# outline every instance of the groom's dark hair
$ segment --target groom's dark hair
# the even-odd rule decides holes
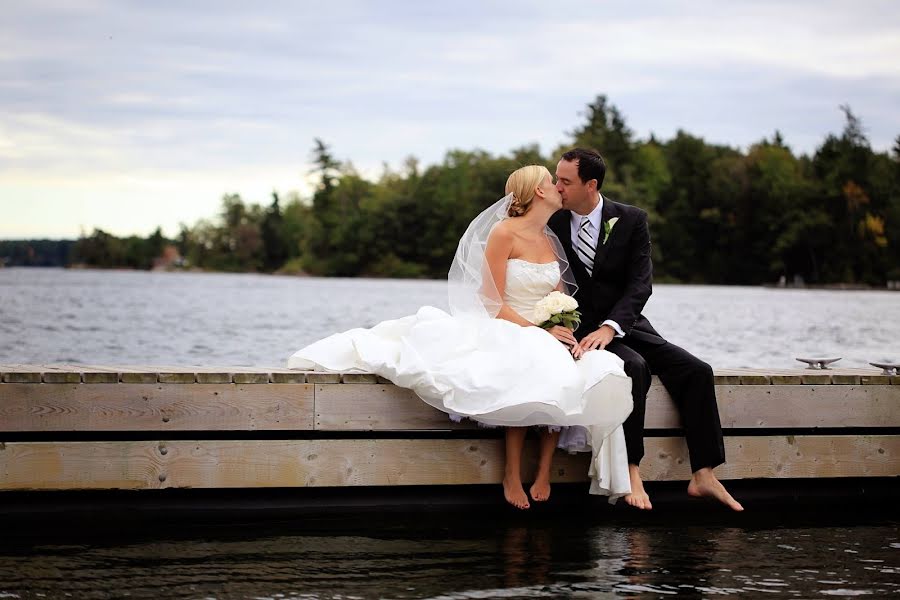
[[[578,161],[577,170],[579,177],[583,183],[593,179],[597,179],[597,190],[601,189],[605,177],[606,169],[606,165],[604,159],[597,151],[583,148],[575,148],[566,152],[562,155],[562,159],[569,162]]]

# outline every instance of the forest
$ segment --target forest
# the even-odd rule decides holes
[[[526,145],[499,156],[477,150],[448,150],[441,163],[424,167],[412,156],[396,171],[386,166],[377,181],[364,178],[327,143],[315,138],[311,156],[318,185],[311,197],[273,192],[269,200],[252,202],[231,193],[223,196],[219,214],[190,225],[183,223],[175,239],[166,239],[159,228],[148,237],[117,237],[98,228],[74,241],[0,241],[0,265],[47,265],[151,269],[167,247],[177,248],[176,268],[216,271],[282,273],[348,277],[444,278],[465,225],[479,212],[502,196],[507,174],[523,164],[545,164],[553,172],[561,151],[578,145],[598,149],[607,161],[609,171],[601,192],[614,200],[638,206],[649,212],[655,281],[714,284],[764,284],[782,281],[810,284],[861,284],[879,286],[900,277],[900,135],[888,153],[873,151],[860,118],[847,106],[839,107],[845,118],[843,132],[827,134],[812,155],[795,155],[777,130],[746,149],[714,144],[680,130],[671,139],[637,138],[619,109],[601,95],[585,107],[581,122],[563,137],[567,142],[545,155],[537,145]]]

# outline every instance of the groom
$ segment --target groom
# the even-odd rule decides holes
[[[716,478],[713,468],[725,462],[724,448],[711,367],[681,348],[664,340],[641,313],[652,291],[651,245],[646,212],[636,207],[614,202],[599,193],[607,168],[599,152],[577,148],[563,154],[556,171],[557,189],[561,195],[563,208],[551,217],[549,225],[562,242],[578,286],[576,296],[583,319],[576,335],[583,350],[605,349],[623,358],[626,373],[632,378],[634,409],[624,425],[632,493],[624,497],[627,503],[641,509],[653,508],[640,477],[639,464],[644,454],[643,435],[646,398],[652,375],[657,375],[668,391],[679,410],[690,455],[692,475],[688,488],[689,495],[713,497],[736,511],[744,510]]]

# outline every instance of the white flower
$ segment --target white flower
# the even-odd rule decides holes
[[[552,316],[549,310],[544,307],[536,306],[533,312],[533,322],[540,324],[545,322]]]
[[[604,235],[602,243],[605,245],[611,233],[614,226],[619,219],[619,217],[613,217],[604,223]]]
[[[551,315],[559,313],[560,308],[558,299],[550,296],[546,296],[542,301],[543,305]]]
[[[560,293],[562,310],[565,311],[575,311],[578,307],[578,302],[572,297],[565,294]]]
[[[535,307],[535,314],[537,322],[542,322],[550,318],[550,316],[564,312],[576,310],[578,308],[578,304],[576,300],[570,296],[558,291],[553,291],[538,302]],[[544,315],[545,312],[548,315],[542,319],[537,319],[537,317]]]
[[[533,322],[543,328],[548,329],[557,324],[576,330],[580,323],[580,315],[577,310],[578,304],[574,298],[558,291],[553,291],[536,303],[533,311]]]

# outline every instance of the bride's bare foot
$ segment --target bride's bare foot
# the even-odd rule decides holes
[[[507,502],[519,509],[526,509],[530,508],[530,503],[522,485],[521,480],[507,476],[505,476],[503,480],[504,495]]]
[[[550,476],[553,457],[558,441],[560,434],[559,430],[553,431],[549,428],[542,428],[540,434],[540,450],[539,459],[534,482],[530,489],[531,496],[535,501],[540,502],[549,500],[551,491]]]
[[[550,498],[551,487],[548,475],[539,474],[530,489],[531,497],[536,501],[546,501]]]
[[[733,510],[738,511],[744,510],[741,504],[735,500],[716,477],[711,468],[703,468],[694,473],[688,486],[688,494],[695,497],[705,497],[717,500],[721,502]]]
[[[624,501],[631,506],[644,510],[650,510],[652,507],[649,497],[644,488],[638,465],[629,464],[629,470],[631,489],[631,493],[624,496]]]

